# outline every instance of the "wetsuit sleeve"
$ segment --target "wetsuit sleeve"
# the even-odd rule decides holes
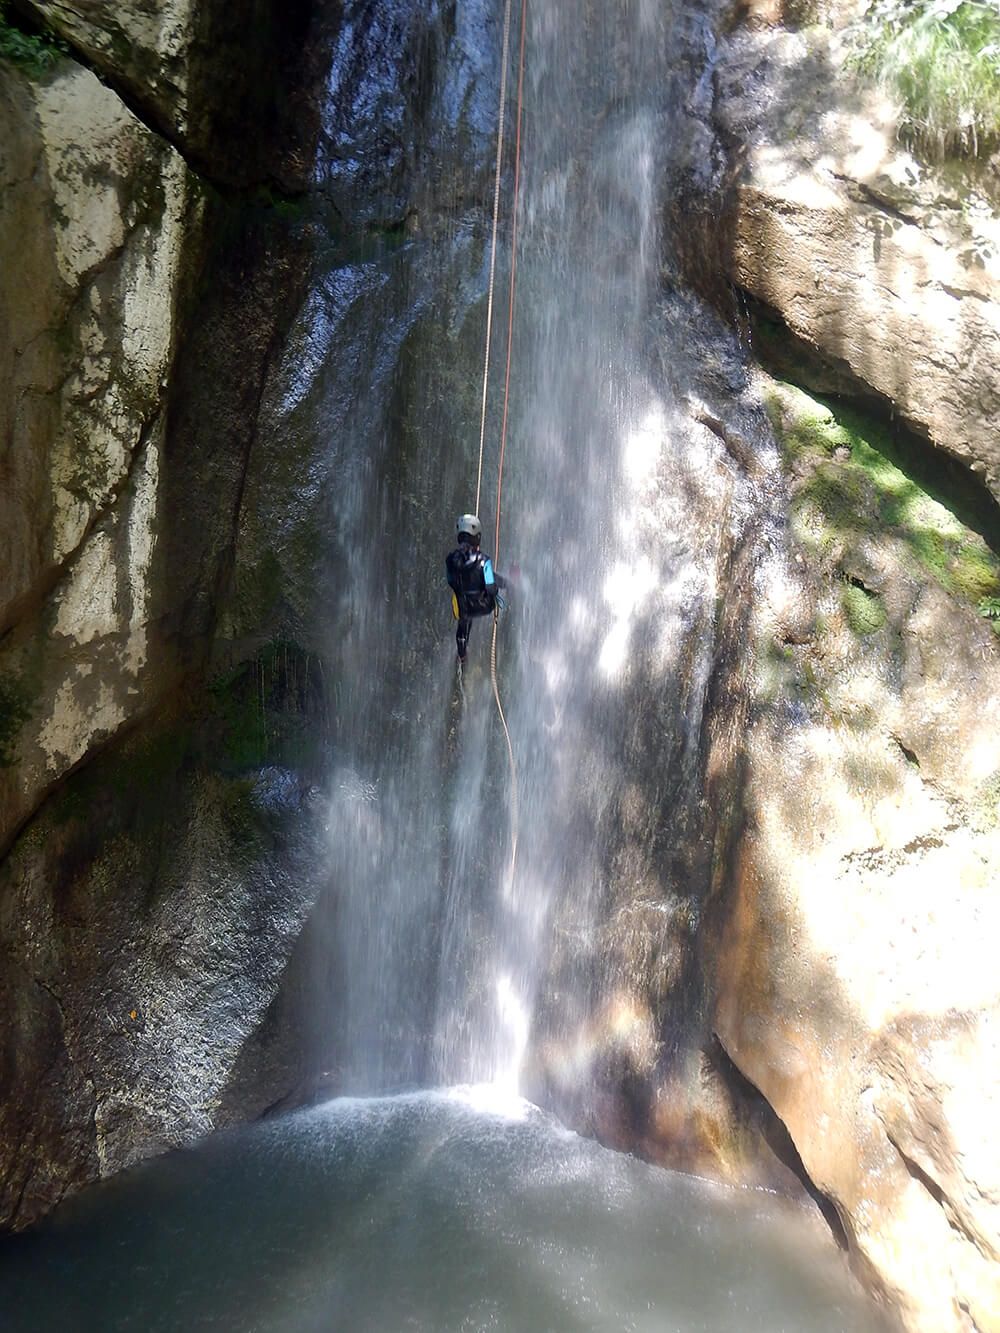
[[[506,588],[507,580],[495,570],[492,560],[488,557],[483,557],[481,563],[484,585],[488,591]]]

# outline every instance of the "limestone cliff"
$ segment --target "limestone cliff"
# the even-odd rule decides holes
[[[184,260],[199,244],[202,210],[192,178],[176,153],[145,129],[92,73],[68,61],[44,83],[5,71],[3,111],[4,169],[0,245],[20,262],[4,265],[2,299],[9,316],[3,406],[8,485],[4,488],[0,564],[7,745],[16,741],[18,762],[0,772],[3,847],[48,788],[136,712],[139,699],[170,688],[172,668],[150,652],[151,590],[163,457],[167,382],[175,357]]]
[[[255,0],[238,8],[189,0],[122,4],[93,0],[72,4],[59,0],[22,0],[19,8],[62,38],[140,120],[181,154],[204,178],[224,187],[247,187],[268,184],[299,192],[310,167],[308,126],[316,116],[302,75],[318,50],[305,41],[315,8],[306,0],[293,0],[279,9],[267,0]],[[300,75],[288,76],[296,65]]]
[[[963,461],[1000,497],[1000,451],[995,420],[1000,401],[1000,224],[994,211],[995,172],[930,165],[903,149],[895,136],[898,111],[846,67],[845,15],[836,9],[831,23],[798,30],[745,21],[722,45],[715,69],[716,125],[723,143],[733,146],[726,201],[726,245],[720,260],[726,276],[740,289],[778,315],[791,332],[820,353],[830,368],[852,377],[936,447]]]
[[[784,456],[788,529],[779,554],[765,561],[752,612],[751,655],[736,672],[746,743],[736,761],[719,733],[712,762],[737,785],[723,789],[736,818],[720,869],[710,941],[715,1030],[738,1069],[764,1094],[790,1133],[809,1177],[835,1206],[858,1269],[910,1329],[935,1330],[1000,1328],[1000,1174],[992,1135],[998,1094],[996,1044],[1000,991],[990,955],[998,874],[1000,643],[988,615],[1000,588],[1000,521],[996,416],[1000,375],[996,270],[998,225],[984,174],[923,164],[895,143],[893,112],[845,68],[841,18],[793,31],[756,7],[719,47],[714,64],[714,123],[727,150],[719,270],[735,285],[753,349],[780,377],[828,394],[821,401],[763,377],[758,382]]]
[[[962,546],[971,574],[997,578],[1000,562],[955,512],[976,524],[975,504],[914,480],[885,429],[784,387],[764,387],[788,461],[792,523],[786,555],[766,566],[754,612],[754,657],[747,670],[742,808],[713,941],[714,1029],[737,1067],[762,1091],[789,1131],[810,1179],[837,1208],[850,1249],[867,1281],[913,1329],[995,1328],[997,1298],[996,1159],[991,1137],[997,1094],[994,1041],[1000,994],[990,958],[1000,857],[1000,762],[991,722],[1000,712],[1000,654],[995,631],[944,560],[933,564],[927,553]]]
[[[996,416],[1000,371],[995,195],[988,171],[923,163],[898,145],[893,110],[844,66],[843,13],[808,27],[755,4],[728,16],[686,103],[689,151],[678,167],[666,247],[683,275],[740,335],[748,376],[666,265],[670,321],[685,321],[691,354],[674,374],[689,405],[690,431],[720,437],[736,486],[749,485],[755,519],[720,547],[713,664],[694,785],[640,770],[645,791],[668,786],[656,831],[622,828],[623,847],[664,840],[653,866],[629,849],[592,938],[560,930],[534,1056],[535,1094],[602,1139],[690,1169],[790,1188],[796,1175],[816,1197],[866,1285],[909,1330],[997,1329],[1000,1175],[991,1135],[998,1095],[995,1049],[1000,993],[990,957],[1000,859],[1000,647],[994,619],[1000,587],[1000,519]],[[693,479],[686,492],[705,532],[726,519],[702,503],[709,486]],[[566,1009],[573,975],[594,978],[583,1013]],[[660,686],[676,705],[692,682],[685,668]],[[635,706],[652,719],[650,684]],[[769,470],[768,439],[777,446],[777,469]]]
[[[264,377],[298,280],[304,219],[274,197],[271,180],[301,190],[300,139],[261,131],[251,158],[240,154],[229,114],[211,116],[213,66],[229,89],[240,76],[223,46],[185,65],[183,100],[169,83],[213,6],[170,19],[176,60],[143,46],[155,23],[147,6],[114,6],[117,22],[139,27],[104,60],[89,44],[86,10],[75,10],[58,57],[37,69],[0,62],[0,301],[6,316],[0,346],[0,791],[0,991],[3,997],[0,1217],[21,1225],[82,1181],[206,1129],[225,1114],[225,1083],[272,997],[318,883],[294,849],[312,836],[307,784],[271,767],[254,779],[225,756],[243,744],[253,665],[228,660],[229,688],[210,692],[214,627],[222,609]],[[251,74],[268,62],[267,96],[275,106],[309,81],[313,68],[298,48],[304,32],[289,10],[278,43],[267,25],[241,38]],[[251,729],[250,747],[259,766],[278,752]],[[165,75],[133,97],[154,54]],[[304,697],[279,682],[273,689],[297,716]],[[245,1096],[258,1105],[272,1095],[264,1075]],[[316,116],[303,115],[296,135],[315,134]],[[256,631],[265,642],[278,628],[261,622]]]
[[[0,1224],[23,1226],[81,1184],[287,1098],[328,1064],[337,989],[330,921],[337,904],[311,912],[330,879],[327,797],[338,689],[330,648],[348,646],[345,670],[373,670],[351,656],[337,595],[369,527],[343,532],[338,495],[393,470],[419,433],[447,448],[446,413],[471,415],[465,378],[439,355],[443,340],[471,349],[465,318],[482,296],[481,245],[472,241],[488,179],[488,129],[496,95],[490,6],[332,5],[25,3],[16,12],[58,34],[65,52],[40,75],[0,63],[3,116],[0,243],[25,261],[2,266],[10,341],[0,341],[5,468],[0,693],[0,1062]],[[423,376],[418,348],[433,348],[439,378]],[[389,500],[405,517],[412,499],[398,486]],[[413,399],[426,397],[418,433]]]

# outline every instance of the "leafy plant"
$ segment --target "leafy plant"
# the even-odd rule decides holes
[[[30,75],[38,77],[50,70],[68,49],[63,41],[48,31],[27,31],[11,22],[8,17],[5,4],[0,0],[0,60],[6,60],[21,67]]]
[[[995,0],[874,0],[854,29],[854,51],[850,62],[898,100],[903,111],[902,134],[918,149],[931,156],[986,156],[1000,140],[1000,9]]]
[[[980,615],[988,619],[996,621],[1000,621],[1000,597],[996,596],[986,596],[981,598],[978,604],[978,608]]]

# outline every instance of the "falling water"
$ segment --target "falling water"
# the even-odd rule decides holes
[[[443,564],[457,514],[473,506],[485,311],[487,209],[467,198],[487,199],[496,106],[500,6],[460,4],[451,41],[434,49],[441,68],[415,110],[402,91],[405,25],[374,27],[359,41],[360,5],[348,6],[344,53],[334,67],[323,181],[342,213],[353,209],[373,237],[362,255],[335,250],[293,342],[285,405],[290,430],[325,431],[331,444],[330,613],[338,680],[331,818],[339,1085],[350,1092],[490,1079],[515,1088],[547,974],[560,973],[560,1022],[582,1021],[594,992],[584,957],[597,922],[618,910],[622,894],[670,913],[681,900],[676,851],[697,821],[695,770],[710,655],[718,550],[738,485],[714,435],[694,430],[673,385],[691,330],[663,304],[664,191],[688,82],[681,57],[691,47],[691,24],[657,2],[529,5],[511,424],[504,483],[500,570],[521,570],[499,629],[499,676],[514,745],[518,810],[489,682],[489,621],[475,625],[464,679],[457,675]],[[404,231],[380,232],[379,208],[399,180],[394,168],[366,195],[364,146],[376,111],[391,125],[419,112],[430,149],[413,153]],[[492,548],[513,199],[507,166],[483,491],[484,546]],[[508,875],[513,820],[521,830],[516,874]]]
[[[535,7],[529,32],[530,82],[517,331],[515,421],[506,494],[506,548],[527,570],[525,593],[505,640],[509,712],[521,776],[521,858],[510,901],[504,901],[497,964],[519,1022],[493,1044],[498,1067],[515,1070],[546,972],[558,971],[558,1026],[566,1031],[600,1000],[589,939],[625,895],[669,904],[671,887],[663,880],[664,849],[675,834],[694,786],[699,730],[711,656],[716,562],[729,473],[689,434],[687,421],[664,378],[661,361],[676,359],[687,330],[663,320],[659,294],[666,243],[661,224],[673,127],[680,116],[683,81],[672,76],[682,39],[668,5],[646,3],[580,7],[568,2]],[[558,952],[579,957],[579,967],[555,960]]]

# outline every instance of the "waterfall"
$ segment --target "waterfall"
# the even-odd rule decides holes
[[[330,822],[332,940],[339,1087],[360,1093],[434,1083],[497,1081],[516,1088],[526,1055],[542,1038],[573,1071],[588,1059],[578,1034],[614,1005],[628,965],[620,944],[650,912],[664,937],[691,929],[690,849],[697,846],[699,733],[711,661],[718,556],[738,483],[717,437],[693,425],[679,385],[693,335],[688,306],[665,291],[664,193],[679,146],[694,20],[650,0],[529,3],[518,283],[500,570],[522,570],[499,628],[499,673],[519,772],[521,849],[513,882],[507,878],[512,813],[507,759],[489,683],[489,621],[475,624],[464,681],[458,677],[443,563],[458,515],[474,503],[488,240],[489,161],[495,130],[501,6],[460,1],[450,30],[435,6],[395,5],[396,22],[378,22],[381,6],[347,5],[343,44],[331,77],[331,114],[321,171],[328,195],[369,240],[334,245],[293,338],[285,373],[288,429],[326,432],[330,651],[338,666]],[[507,170],[482,506],[484,549],[492,550],[511,201]],[[394,153],[372,137],[373,116],[392,133],[415,119],[416,144]],[[436,71],[417,99],[406,79],[408,61]]]

